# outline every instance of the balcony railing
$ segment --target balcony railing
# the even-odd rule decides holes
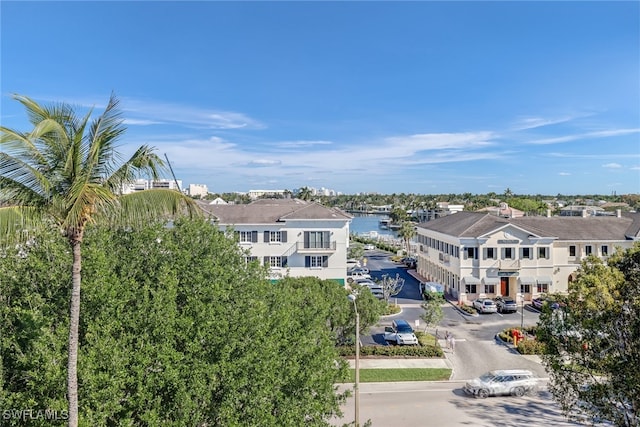
[[[297,253],[321,253],[334,252],[336,249],[336,241],[332,241],[328,242],[297,242]]]

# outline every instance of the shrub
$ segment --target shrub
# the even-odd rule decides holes
[[[461,304],[459,307],[461,310],[469,314],[476,314],[477,311],[472,307],[465,304]]]
[[[360,356],[401,357],[434,358],[443,357],[442,348],[431,345],[423,346],[397,346],[393,345],[381,346],[376,345],[374,346],[362,346],[360,349]],[[344,357],[355,356],[355,346],[349,345],[351,346],[342,346],[338,347],[338,354]]]
[[[541,342],[534,339],[525,339],[518,342],[517,349],[519,353],[529,355],[534,354],[539,355],[544,353],[545,349],[544,343]]]
[[[401,311],[401,307],[399,305],[390,303],[386,305],[383,315],[392,315],[397,314]]]

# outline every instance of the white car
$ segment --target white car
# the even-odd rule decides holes
[[[367,244],[365,245],[364,246],[364,250],[372,250],[376,249],[376,246],[372,244]]]
[[[527,393],[536,390],[538,386],[538,380],[534,374],[528,370],[516,370],[497,370],[488,372],[481,376],[466,383],[463,389],[466,393],[479,398],[484,398],[494,395],[512,395],[520,397]]]
[[[493,300],[489,299],[477,299],[473,301],[473,305],[479,313],[497,313],[497,306]]]
[[[357,280],[360,279],[371,279],[371,277],[368,273],[364,273],[359,271],[350,271],[348,274],[347,281],[348,283],[352,283]]]
[[[354,267],[349,270],[349,272],[358,272],[368,274],[370,273],[370,271],[367,267],[363,267],[357,266],[359,267]]]
[[[392,326],[385,327],[384,339],[388,342],[392,342],[398,345],[418,345],[418,341],[416,336],[412,328],[407,321],[401,319],[397,319],[392,322]]]

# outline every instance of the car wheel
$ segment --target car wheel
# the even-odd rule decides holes
[[[525,391],[523,387],[517,387],[512,390],[512,393],[514,396],[521,397],[525,394]]]
[[[477,391],[476,397],[481,398],[487,398],[489,395],[489,391],[486,389],[481,389]]]

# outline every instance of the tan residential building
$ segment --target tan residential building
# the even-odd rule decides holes
[[[250,252],[246,261],[255,260],[269,267],[271,280],[275,280],[287,276],[296,277],[311,276],[345,283],[347,267],[346,263],[349,240],[349,228],[352,216],[340,210],[325,207],[317,203],[304,201],[297,199],[261,199],[248,204],[235,205],[225,204],[210,204],[206,202],[198,202],[201,207],[212,215],[222,230],[232,229],[237,235],[239,245]]]
[[[640,213],[622,213],[618,211],[616,216],[591,216],[587,217],[531,216],[508,218],[477,212],[460,212],[417,225],[417,270],[420,275],[444,285],[445,291],[463,303],[478,298],[490,298],[501,295],[529,301],[543,293],[566,292],[570,281],[575,278],[575,272],[584,258],[592,254],[606,260],[617,248],[629,248],[640,239]]]

